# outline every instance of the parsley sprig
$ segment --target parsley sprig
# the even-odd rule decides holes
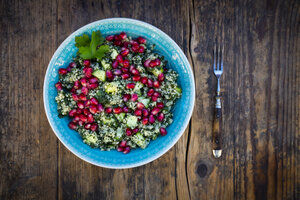
[[[93,33],[92,31],[91,40],[90,37],[86,34],[81,35],[83,36],[76,36],[75,39],[76,44],[75,45],[79,50],[79,56],[84,59],[95,59],[93,58],[101,59],[104,57],[105,53],[109,51],[109,46],[107,45],[103,45],[103,44],[105,40],[102,36],[100,31],[94,31]]]

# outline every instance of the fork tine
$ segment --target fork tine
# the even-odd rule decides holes
[[[217,66],[217,70],[220,70],[220,58],[221,60],[220,56],[221,52],[220,51],[220,42],[218,45],[218,52],[217,50],[218,54]]]
[[[224,49],[224,45],[222,45],[221,54],[221,69],[219,70],[223,71],[223,63]]]
[[[213,67],[215,71],[216,69],[216,43],[214,46],[214,62]]]

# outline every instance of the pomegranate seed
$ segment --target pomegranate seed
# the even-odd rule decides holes
[[[122,147],[126,147],[127,146],[127,142],[124,140],[120,142],[119,146]]]
[[[149,88],[153,87],[153,81],[150,79],[148,79],[147,85]]]
[[[162,73],[161,72],[158,76],[158,81],[162,82],[163,80],[164,82],[164,74]]]
[[[80,79],[80,82],[82,86],[86,87],[87,85],[87,80],[85,78],[81,78],[83,79]]]
[[[122,79],[124,79],[125,80],[129,78],[131,76],[127,73],[125,73],[121,75]]]
[[[98,110],[97,107],[98,106],[92,105],[89,107],[89,111],[93,114],[96,114]]]
[[[120,35],[114,35],[114,40],[121,40],[121,39]]]
[[[149,123],[153,124],[155,121],[155,119],[153,115],[150,115],[149,118]]]
[[[96,131],[98,127],[99,126],[95,123],[91,124],[90,130],[92,131]]]
[[[122,112],[122,108],[121,107],[117,107],[113,109],[113,112],[116,114],[120,114]]]
[[[90,112],[87,116],[87,120],[89,124],[90,123],[94,122],[94,119],[92,114]]]
[[[78,89],[80,88],[80,83],[77,79],[74,83],[74,84],[73,88]]]
[[[79,99],[78,95],[77,95],[73,93],[72,96],[72,97],[74,101],[78,101]]]
[[[140,46],[138,50],[138,53],[143,53],[145,49],[144,46]]]
[[[131,136],[132,134],[132,130],[130,128],[126,128],[126,134],[127,136]]]
[[[109,41],[113,41],[114,40],[114,36],[112,35],[110,35],[106,37],[106,40]]]
[[[71,117],[75,116],[75,115],[77,111],[76,109],[73,109],[69,111],[69,116]]]
[[[82,121],[78,121],[78,125],[81,126],[83,126],[84,122]]]
[[[146,39],[142,37],[138,37],[137,39],[140,44],[145,44],[146,43]]]
[[[114,45],[119,46],[123,45],[121,44],[123,43],[119,40],[115,40],[117,41],[114,41]]]
[[[71,62],[70,64],[69,62],[69,66],[72,70],[72,68],[76,67],[76,63],[75,62]]]
[[[143,125],[147,125],[148,123],[148,118],[146,117],[142,119],[142,123]]]
[[[83,64],[85,67],[89,67],[90,65],[90,60],[85,60],[84,59]]]
[[[158,97],[154,96],[152,96],[151,99],[154,103],[155,102],[158,100]]]
[[[139,109],[143,109],[144,108],[144,104],[140,102],[137,103],[137,108]]]
[[[135,115],[137,116],[141,116],[142,114],[142,110],[138,109],[137,108],[134,112]]]
[[[146,77],[142,77],[141,80],[142,85],[143,84],[147,84],[148,82],[148,78]]]
[[[118,147],[117,150],[119,152],[123,152],[124,150],[124,148],[122,147]]]
[[[76,89],[74,87],[69,91],[74,94],[76,93]]]
[[[76,114],[73,120],[73,121],[77,121],[76,122],[80,120],[80,117],[77,115]]]
[[[84,101],[84,105],[85,107],[89,107],[90,103],[91,104],[90,100],[86,100],[88,101]]]
[[[129,94],[124,94],[123,97],[123,101],[127,102],[127,100],[128,102],[131,97],[131,95]]]
[[[164,107],[164,103],[163,102],[159,102],[155,105],[159,108],[162,109]]]
[[[153,85],[155,88],[159,88],[160,86],[160,85],[159,81],[155,81],[154,80]]]
[[[154,59],[156,60],[152,60],[149,64],[149,66],[153,68],[160,65],[161,63],[159,59]]]
[[[82,113],[82,109],[78,108],[75,110],[77,110],[77,114],[81,114]]]
[[[124,47],[128,48],[129,42],[125,41],[124,40],[123,45]]]
[[[78,108],[83,109],[84,107],[84,106],[83,102],[77,102],[77,104]]]
[[[130,70],[133,75],[139,75],[140,74],[138,70],[136,68],[132,68],[134,69]]]
[[[119,53],[116,58],[116,59],[119,63],[123,63],[123,58]]]
[[[92,76],[93,69],[90,67],[85,67],[83,70],[84,73],[87,78],[93,77]]]
[[[83,112],[86,116],[87,115],[91,112],[88,111],[90,110],[86,108],[84,110],[83,108]]]
[[[109,114],[110,113],[111,113],[113,109],[111,107],[107,107],[106,109],[105,107],[105,112]]]
[[[113,79],[113,74],[111,70],[107,70],[106,73],[106,77],[109,79]]]
[[[86,123],[84,127],[86,130],[90,129],[91,125],[92,124],[88,123],[87,124]]]
[[[90,98],[91,104],[96,105],[98,105],[99,102],[98,101],[96,98],[92,97],[91,100]]]
[[[112,67],[115,69],[119,66],[119,62],[116,60],[115,59],[112,63]]]
[[[66,69],[62,68],[61,67],[58,71],[58,72],[60,75],[64,75],[68,73],[68,71]]]
[[[102,104],[98,104],[97,108],[99,113],[103,111],[104,109],[103,105]]]
[[[129,49],[128,48],[124,48],[126,49],[122,50],[120,54],[124,57],[128,55],[129,53]]]
[[[58,81],[55,85],[55,86],[58,91],[62,90],[62,84],[59,82]]]
[[[128,113],[129,112],[129,108],[126,106],[125,105],[122,109],[124,113]]]
[[[138,75],[136,75],[132,77],[132,80],[137,82],[138,81],[140,80],[140,76]]]
[[[128,83],[126,86],[127,89],[133,89],[135,87],[135,83]]]
[[[152,115],[157,115],[160,111],[161,109],[156,107],[152,109],[151,112]]]
[[[153,96],[158,97],[162,96],[161,95],[159,92],[155,92],[154,91]]]
[[[161,127],[160,130],[161,135],[164,136],[168,133],[167,132],[165,128]]]
[[[126,148],[125,146],[123,153],[126,154],[130,152],[130,150],[131,150],[129,146],[127,146]]]
[[[147,97],[148,95],[149,97],[153,95],[155,91],[154,89],[149,89],[147,93]]]
[[[139,45],[137,43],[135,46],[134,44],[131,48],[131,49],[133,52],[137,52],[139,48]]]
[[[133,129],[133,133],[135,134],[139,132],[139,129],[137,127]]]
[[[77,97],[82,101],[86,101],[87,99],[86,95],[82,94],[81,94]]]
[[[81,92],[82,94],[87,95],[88,93],[88,88],[86,87],[82,87]]]
[[[84,114],[80,114],[79,116],[81,121],[85,123],[86,121],[87,123],[87,118]]]
[[[89,79],[89,83],[94,84],[92,83],[97,83],[98,81],[99,80],[95,77],[93,77]]]
[[[131,40],[128,42],[132,45],[138,45],[138,42],[134,40]]]
[[[142,113],[144,117],[147,117],[149,115],[149,111],[145,108],[143,110],[142,108]]]
[[[157,120],[161,122],[161,120],[162,122],[164,118],[164,114],[162,112],[158,114]]]
[[[145,60],[144,65],[145,67],[149,67],[149,65],[151,61],[152,60]]]
[[[123,73],[128,73],[129,71],[129,69],[124,67],[122,67],[121,70]]]
[[[138,98],[138,95],[135,93],[134,92],[131,96],[131,101],[135,102]]]
[[[125,40],[127,37],[126,33],[125,32],[121,32],[119,36],[121,39],[121,40]]]
[[[119,69],[115,69],[113,73],[115,73],[113,74],[118,76],[122,74],[122,71]]]
[[[98,83],[93,83],[89,85],[89,88],[91,89],[95,89],[100,85]]]
[[[75,123],[74,122],[70,122],[68,125],[70,129],[75,130],[77,127]]]
[[[129,60],[125,59],[123,62],[123,67],[127,68],[130,64]]]
[[[71,67],[68,66],[66,69],[68,73],[69,72],[71,71]]]

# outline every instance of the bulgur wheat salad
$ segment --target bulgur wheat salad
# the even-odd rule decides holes
[[[139,147],[145,149],[150,141],[156,139],[159,135],[163,136],[167,134],[166,127],[172,123],[173,116],[171,111],[177,99],[181,97],[181,89],[177,83],[178,74],[174,71],[166,67],[167,62],[164,57],[154,52],[154,44],[148,44],[145,38],[141,37],[133,39],[123,32],[103,38],[100,31],[92,32],[91,36],[84,34],[75,38],[76,45],[78,51],[72,62],[65,68],[58,69],[59,77],[59,81],[55,85],[58,93],[56,97],[57,106],[59,117],[69,116],[71,120],[69,123],[69,128],[77,131],[81,136],[84,142],[92,147],[107,150],[115,149],[126,154],[132,149]]]

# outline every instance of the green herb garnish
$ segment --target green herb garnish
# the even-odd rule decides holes
[[[107,45],[103,45],[105,39],[102,36],[100,31],[94,31],[96,32],[92,32],[91,40],[90,37],[86,34],[81,35],[83,36],[76,36],[75,39],[76,44],[75,45],[79,50],[79,56],[84,59],[92,59],[94,58],[101,59],[104,57],[105,53],[109,51],[109,46]]]

